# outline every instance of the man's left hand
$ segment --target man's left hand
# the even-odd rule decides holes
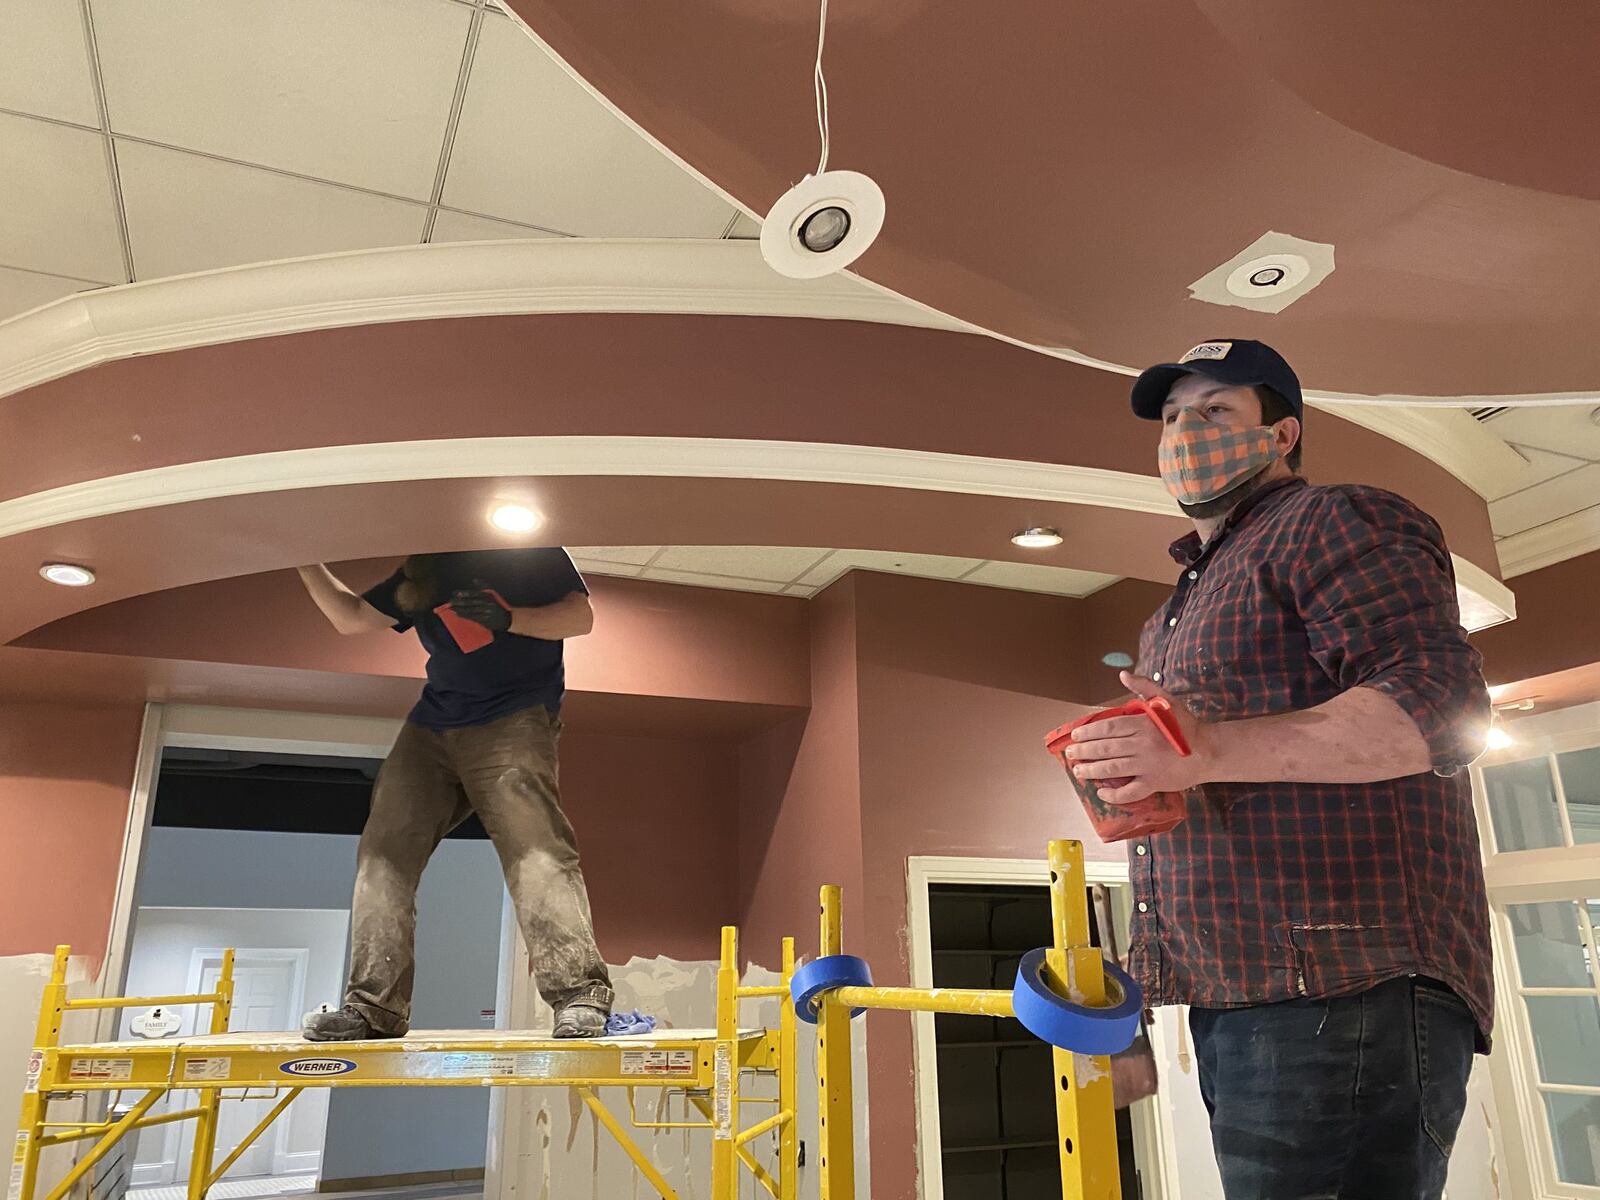
[[[512,613],[485,590],[456,591],[451,602],[451,608],[459,616],[478,623],[496,635],[504,633],[510,628]]]
[[[1143,714],[1108,718],[1081,726],[1073,732],[1073,743],[1066,752],[1078,779],[1115,782],[1100,787],[1099,798],[1111,805],[1130,805],[1159,792],[1182,792],[1212,779],[1214,745],[1208,728],[1183,704],[1153,681],[1123,671],[1120,677],[1125,687],[1145,699],[1163,698],[1168,702],[1191,752],[1187,758],[1178,754],[1153,721]]]

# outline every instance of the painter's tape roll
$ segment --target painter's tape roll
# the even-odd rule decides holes
[[[1021,960],[1013,991],[1014,1016],[1035,1036],[1056,1047],[1088,1055],[1110,1055],[1130,1047],[1138,1031],[1144,998],[1138,984],[1113,962],[1103,964],[1112,991],[1122,993],[1118,1002],[1103,1007],[1078,1004],[1054,992],[1045,978],[1045,948],[1029,951]]]
[[[873,986],[871,971],[864,959],[849,955],[834,955],[822,957],[805,964],[795,971],[790,986],[796,1014],[803,1021],[816,1025],[818,1017],[814,1004],[823,993],[845,986]],[[856,1007],[851,1014],[853,1018],[861,1015],[866,1009]]]

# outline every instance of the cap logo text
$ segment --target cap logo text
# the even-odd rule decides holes
[[[1226,358],[1233,346],[1233,342],[1213,342],[1199,344],[1191,349],[1178,360],[1180,364],[1186,363],[1197,360],[1220,360]]]

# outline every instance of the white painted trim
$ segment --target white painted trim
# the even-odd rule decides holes
[[[301,754],[384,759],[403,725],[403,720],[371,717],[189,705],[171,705],[166,709],[162,745],[174,747],[243,750],[261,753]]]
[[[1518,994],[1520,975],[1506,905],[1571,899],[1600,878],[1600,846],[1586,845],[1529,851],[1496,852],[1482,771],[1486,767],[1600,744],[1600,702],[1515,719],[1507,726],[1518,740],[1514,746],[1482,756],[1471,768],[1472,791],[1483,850],[1486,889],[1489,899],[1498,1031],[1488,1063],[1498,1116],[1494,1131],[1500,1160],[1505,1165],[1510,1194],[1537,1200],[1570,1200],[1577,1197],[1600,1197],[1600,1189],[1561,1183],[1556,1175],[1553,1144],[1540,1097],[1532,1085],[1537,1061],[1529,1024]]]
[[[1522,532],[1505,537],[1496,544],[1504,577],[1509,578],[1534,571],[1574,557],[1600,550],[1600,505],[1564,516]]]
[[[1044,860],[979,857],[914,855],[907,858],[908,944],[912,987],[933,987],[929,886],[936,883],[1044,886],[1050,868]],[[919,1200],[944,1200],[934,1014],[912,1014]],[[1142,1162],[1149,1170],[1148,1200],[1180,1200],[1178,1164],[1175,1155],[1175,1139],[1168,1107],[1154,1101],[1138,1106],[1131,1116]],[[1130,877],[1127,862],[1092,860],[1085,862],[1086,883],[1112,885],[1120,892],[1129,887]]]
[[[362,446],[332,446],[179,464],[74,484],[0,502],[0,539],[38,529],[126,512],[239,495],[422,479],[539,476],[604,476],[755,479],[830,483],[1028,499],[1174,516],[1181,513],[1157,477],[1095,468],[879,447],[740,439],[609,436],[532,436],[382,443]],[[1516,613],[1513,594],[1484,570],[1454,555],[1459,585],[1510,619]]]
[[[1458,593],[1466,593],[1459,598],[1464,601],[1470,596],[1499,613],[1501,620],[1466,626],[1471,632],[1516,619],[1516,599],[1511,589],[1480,566],[1452,552],[1451,557],[1455,573]]]
[[[452,317],[549,313],[667,313],[853,320],[978,334],[1088,367],[1130,376],[1137,371],[1062,348],[1037,346],[994,333],[845,272],[811,281],[789,280],[766,268],[753,241],[558,239],[542,238],[516,242],[425,245],[347,252],[236,267],[73,294],[0,323],[0,397],[105,362],[127,357],[328,328]],[[1423,397],[1372,398],[1307,392],[1307,400],[1425,454],[1487,498],[1513,491],[1529,467],[1522,457],[1465,413],[1438,407],[1443,404],[1508,404],[1534,400],[1499,397],[1455,401]]]
[[[0,397],[98,364],[128,357],[321,329],[456,317],[573,313],[655,313],[837,319],[962,331],[965,327],[841,275],[810,281],[786,279],[767,268],[754,244],[746,241],[540,238],[525,241],[420,245],[345,252],[228,268],[76,293],[0,323]]]
[[[100,997],[124,994],[128,964],[129,939],[134,911],[137,905],[137,879],[145,835],[150,825],[151,803],[160,763],[165,709],[161,704],[147,703],[144,708],[133,774],[119,869],[105,956],[96,993]],[[97,1040],[110,1040],[117,1016],[116,1010],[106,1010],[97,1021]]]
[[[1439,404],[1405,407],[1402,401],[1378,404],[1330,393],[1305,392],[1306,403],[1404,445],[1440,465],[1485,499],[1493,499],[1519,489],[1531,466],[1526,459],[1461,407],[1446,407]],[[1505,400],[1474,401],[1465,407],[1506,404]]]
[[[1095,468],[877,447],[745,439],[612,436],[529,436],[449,439],[310,448],[180,464],[77,483],[0,502],[0,537],[119,513],[225,497],[291,490],[414,480],[538,476],[618,476],[757,479],[833,483],[1033,499],[1175,516],[1180,512],[1157,477]]]

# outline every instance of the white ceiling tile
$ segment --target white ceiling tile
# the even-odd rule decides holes
[[[1566,454],[1560,454],[1528,445],[1512,444],[1512,448],[1529,463],[1527,469],[1519,474],[1515,486],[1499,499],[1538,485],[1586,465],[1589,460]]]
[[[514,240],[552,237],[561,235],[519,225],[440,209],[436,217],[431,240],[435,244],[453,242]]]
[[[118,160],[136,269],[143,279],[241,264],[356,249],[419,243],[427,210],[421,206],[175,151],[119,141]]]
[[[1489,509],[1492,528],[1497,537],[1506,537],[1573,513],[1600,505],[1600,464],[1591,464],[1505,498],[1491,503]]]
[[[125,282],[125,271],[103,138],[99,134],[26,118],[0,114],[0,262],[17,268],[104,282]]]
[[[27,311],[90,286],[85,283],[60,277],[0,267],[0,321]]]
[[[1534,447],[1565,456],[1575,456],[1600,462],[1600,425],[1591,416],[1600,406],[1600,394],[1592,399],[1573,405],[1545,406],[1513,408],[1497,415],[1485,424],[1487,429],[1514,446]]]
[[[0,4],[0,107],[98,127],[99,123],[80,6],[75,0],[12,0]]]
[[[822,549],[734,546],[677,546],[666,548],[653,565],[660,568],[783,583],[793,582],[828,551]]]
[[[759,240],[762,224],[741,211],[737,215],[732,229],[728,236],[733,239],[744,240]]]
[[[770,593],[776,594],[784,590],[785,584],[768,581],[737,578],[663,569],[652,567],[644,572],[643,578],[656,581],[718,589]]]
[[[574,563],[582,574],[623,577],[636,577],[642,574],[643,570],[642,566],[580,557],[575,551],[569,549]]]
[[[431,194],[472,15],[465,6],[429,0],[274,0],[270,4],[207,0],[94,0],[96,35],[113,131],[395,194],[427,199]]]
[[[985,563],[965,578],[964,582],[1009,589],[1076,597],[1087,595],[1114,581],[1116,577],[1064,568],[1041,565],[994,561]]]
[[[569,547],[569,553],[576,558],[580,556],[590,560],[622,564],[631,564],[644,565],[662,549],[655,546],[609,546],[607,547]]]
[[[930,555],[858,550],[839,550],[799,578],[798,582],[818,587],[827,585],[849,570],[859,569],[948,580],[960,578],[980,564],[981,560]]]
[[[643,139],[579,84],[513,21],[485,21],[472,68],[446,182],[443,201],[452,206],[530,223],[580,236],[719,238],[733,214],[734,208]]]

